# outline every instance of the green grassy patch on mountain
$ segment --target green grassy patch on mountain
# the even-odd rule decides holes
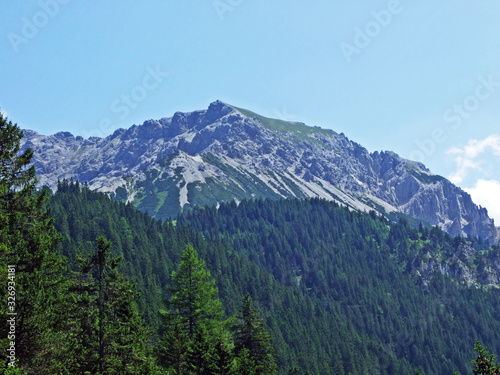
[[[262,124],[268,129],[275,132],[286,133],[290,133],[299,139],[308,141],[312,141],[310,135],[318,134],[325,136],[329,136],[336,134],[333,130],[323,129],[318,127],[314,127],[308,126],[303,123],[299,122],[295,122],[269,118],[260,115],[248,110],[239,108],[232,106],[237,110],[246,116],[251,118],[255,118],[259,119]]]

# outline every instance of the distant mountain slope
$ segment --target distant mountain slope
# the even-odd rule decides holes
[[[84,139],[63,131],[48,137],[26,129],[23,147],[32,147],[40,183],[55,187],[58,179],[71,177],[87,183],[92,189],[113,194],[116,200],[130,201],[138,208],[160,218],[175,216],[182,210],[199,205],[212,205],[230,201],[259,197],[266,198],[319,197],[337,201],[359,210],[376,210],[386,214],[401,213],[439,226],[451,234],[481,237],[493,243],[497,235],[493,220],[488,217],[487,210],[476,206],[469,195],[444,178],[433,174],[421,164],[404,159],[391,152],[370,152],[341,134],[300,123],[270,119],[216,100],[208,109],[186,113],[176,112],[173,117],[147,121],[142,125],[116,131],[108,137]]]

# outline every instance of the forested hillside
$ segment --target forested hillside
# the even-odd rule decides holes
[[[241,300],[245,293],[249,293],[264,316],[266,325],[272,336],[282,374],[295,365],[312,373],[328,373],[331,368],[342,368],[343,361],[354,368],[366,368],[377,367],[377,354],[384,349],[379,343],[371,341],[368,335],[363,334],[363,341],[350,321],[341,316],[333,315],[322,306],[316,304],[313,297],[303,294],[301,290],[275,279],[270,272],[256,264],[243,252],[236,250],[226,241],[218,239],[208,240],[185,225],[159,222],[127,205],[113,201],[103,194],[92,192],[77,183],[61,182],[57,193],[51,199],[50,205],[55,219],[55,226],[64,236],[58,247],[69,260],[75,259],[77,253],[91,247],[96,236],[105,235],[113,244],[113,256],[124,256],[123,269],[129,280],[135,282],[141,294],[138,300],[139,310],[143,312],[146,322],[156,329],[160,323],[160,310],[165,308],[163,301],[169,297],[166,286],[170,284],[172,272],[179,261],[186,244],[191,243],[197,250],[216,279],[220,297],[228,317],[237,313]],[[367,355],[359,356],[363,351],[367,351]]]
[[[432,282],[414,272],[412,266],[420,261],[425,261],[432,252],[439,257],[451,260],[452,254],[465,245],[465,239],[451,237],[437,229],[411,228],[404,220],[396,224],[391,224],[373,215],[358,214],[324,201],[314,199],[309,201],[262,201],[223,205],[218,209],[200,208],[180,218],[178,225],[188,225],[204,234],[207,239],[225,239],[255,262],[272,272],[276,279],[300,291],[302,295],[310,297],[316,305],[325,309],[329,319],[337,316],[340,322],[349,322],[355,329],[383,347],[377,358],[380,367],[390,373],[408,373],[404,367],[400,368],[402,361],[407,361],[427,374],[445,374],[451,367],[467,373],[474,340],[479,339],[498,351],[500,320],[499,308],[500,292],[494,288],[487,290],[463,287],[438,273],[433,275]],[[481,255],[477,252],[475,256],[479,267],[498,257],[498,247]],[[344,372],[353,370],[348,361],[344,361]],[[353,347],[351,351],[367,353],[364,348]],[[340,349],[345,350],[346,344],[342,343]],[[372,368],[369,373],[379,371]],[[326,342],[336,341],[325,338]]]
[[[411,264],[433,249],[443,256],[457,250],[466,240],[452,238],[438,229],[412,228],[405,222],[390,224],[384,219],[354,212],[322,200],[258,201],[224,205],[218,208],[200,208],[179,217],[176,223],[159,222],[125,204],[115,202],[76,183],[63,182],[51,200],[56,227],[63,235],[59,250],[71,260],[81,244],[90,244],[97,235],[104,235],[111,240],[116,255],[124,255],[124,274],[137,285],[140,295],[138,303],[147,323],[154,327],[159,325],[159,311],[168,295],[166,287],[170,282],[170,275],[187,243],[192,243],[216,279],[220,297],[228,317],[236,313],[242,297],[248,291],[262,313],[276,349],[281,374],[294,366],[311,373],[326,374],[335,369],[336,373],[358,373],[411,374],[417,367],[427,374],[450,373],[454,368],[466,374],[469,367],[475,340],[480,339],[494,351],[499,352],[500,316],[498,312],[500,295],[496,289],[484,290],[463,287],[445,277],[434,275],[431,283],[426,283],[412,271]]]

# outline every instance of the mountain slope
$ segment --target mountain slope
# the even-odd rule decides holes
[[[131,202],[138,208],[160,218],[175,216],[183,210],[199,205],[212,205],[230,201],[259,197],[272,199],[318,197],[338,201],[358,210],[376,210],[385,214],[401,213],[439,226],[451,234],[481,237],[491,242],[496,239],[496,230],[485,209],[476,206],[469,195],[444,178],[433,174],[421,164],[404,159],[391,152],[370,152],[341,134],[299,123],[271,119],[216,101],[206,110],[184,113],[176,112],[173,117],[147,121],[142,125],[116,131],[108,137],[84,139],[64,132],[47,137],[26,129],[23,147],[31,147],[41,184],[54,188],[59,178],[74,178],[88,183],[91,188],[112,194],[116,199]]]
[[[56,226],[63,238],[57,249],[67,257],[71,269],[77,253],[86,253],[96,236],[103,235],[113,242],[113,256],[123,256],[122,271],[141,293],[138,306],[150,328],[157,328],[160,318],[158,311],[169,296],[167,288],[182,251],[189,242],[195,247],[213,275],[228,317],[236,313],[242,296],[250,292],[270,332],[279,357],[281,374],[287,374],[290,367],[296,366],[313,374],[414,374],[417,367],[427,374],[449,374],[455,369],[467,374],[476,338],[493,350],[500,353],[500,288],[468,288],[458,285],[463,279],[459,274],[443,273],[437,258],[452,271],[456,263],[448,253],[453,253],[462,258],[460,249],[466,241],[451,238],[438,229],[412,228],[403,222],[390,224],[384,218],[357,213],[320,199],[266,201],[260,200],[223,204],[218,208],[198,208],[181,215],[174,227],[171,222],[159,222],[127,205],[110,200],[107,196],[93,192],[76,184],[61,183],[50,202]],[[496,247],[483,257],[480,252],[471,251],[476,260],[467,263],[479,271],[491,262],[499,275],[500,248]],[[421,278],[414,271],[432,272],[432,265],[437,269],[426,286],[419,287]]]

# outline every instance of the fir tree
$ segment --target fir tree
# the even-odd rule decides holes
[[[169,321],[167,317],[164,323],[165,330],[161,340],[157,348],[157,357],[159,361],[159,364],[165,368],[172,368],[175,373],[179,375],[185,373],[187,365],[187,360],[190,344],[190,340],[188,334],[185,330],[180,318]]]
[[[201,324],[210,325],[206,328],[212,329],[220,325],[224,314],[221,302],[218,298],[218,291],[215,285],[215,280],[211,277],[210,272],[206,269],[205,262],[199,258],[197,253],[192,245],[188,245],[182,257],[178,270],[173,272],[172,277],[172,284],[169,289],[172,295],[168,305],[170,306],[172,315],[180,317],[182,321],[186,326],[190,337],[192,338],[195,332],[195,328]]]
[[[257,372],[257,368],[256,364],[254,360],[251,356],[250,349],[243,347],[239,352],[237,359],[237,375],[251,375],[264,374],[267,372]]]
[[[215,363],[214,367],[217,374],[222,375],[230,375],[235,374],[235,363],[234,356],[232,350],[233,345],[230,343],[224,342],[224,340],[219,340],[216,345],[215,350]]]

